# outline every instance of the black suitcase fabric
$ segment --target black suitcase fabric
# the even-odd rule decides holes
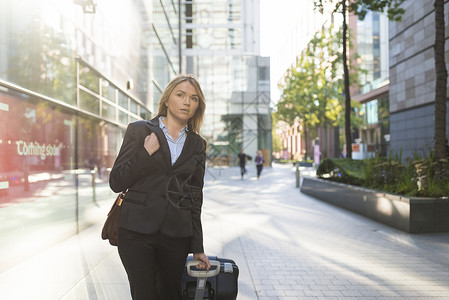
[[[216,276],[207,278],[207,281],[203,298],[205,300],[236,300],[238,292],[238,279],[239,271],[238,267],[233,260],[229,259],[221,258],[214,256],[208,256],[209,260],[215,260],[220,262],[220,273]],[[197,277],[192,277],[187,273],[187,269],[185,266],[181,284],[182,292],[182,300],[188,300],[195,299],[195,295],[197,282]],[[193,256],[188,256],[187,261],[193,260]]]

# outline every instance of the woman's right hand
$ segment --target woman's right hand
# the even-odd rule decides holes
[[[150,155],[151,155],[156,152],[159,148],[160,146],[157,137],[153,131],[150,135],[146,136],[144,143],[144,147],[149,154]]]
[[[196,261],[200,261],[200,262],[197,266],[197,268],[204,269],[205,269],[209,270],[211,266],[210,262],[207,256],[203,253],[194,253],[193,255],[193,259]]]

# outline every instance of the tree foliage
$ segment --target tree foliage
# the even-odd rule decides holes
[[[338,100],[338,92],[339,92],[337,75],[335,66],[339,60],[339,56],[334,39],[330,36],[331,28],[327,32],[323,31],[316,34],[298,58],[296,65],[291,67],[288,72],[285,83],[282,87],[283,90],[280,101],[277,105],[277,112],[280,119],[290,124],[301,121],[311,126],[315,126],[319,124],[336,124],[341,110],[341,106]]]
[[[318,8],[322,13],[326,2],[329,5],[335,5],[334,13],[342,13],[343,17],[343,34],[342,38],[343,54],[343,61],[342,61],[344,72],[345,108],[345,138],[347,146],[347,158],[352,158],[352,150],[351,146],[352,142],[351,131],[351,113],[352,109],[351,104],[349,76],[349,71],[347,55],[348,32],[346,18],[348,11],[358,15],[360,19],[364,18],[368,10],[382,12],[386,10],[390,20],[400,20],[404,10],[398,6],[405,0],[351,0],[353,1],[345,0],[314,0],[315,8]]]
[[[342,116],[343,108],[341,96],[343,92],[342,65],[341,38],[342,34],[341,29],[337,31],[332,26],[316,33],[298,58],[297,63],[288,70],[288,74],[282,89],[281,99],[277,105],[277,118],[289,124],[300,122],[306,139],[308,134],[316,127],[342,126],[344,119]],[[350,78],[353,83],[357,82],[357,74],[355,72]],[[354,65],[354,70],[357,70]]]
[[[358,15],[359,19],[363,20],[368,12],[368,11],[381,12],[386,11],[388,18],[393,21],[401,21],[402,15],[406,11],[399,6],[406,0],[354,0],[349,2],[348,7],[349,12],[353,12],[354,14]]]
[[[378,12],[386,12],[389,19],[393,21],[401,21],[402,15],[404,14],[405,10],[399,6],[406,0],[356,0],[348,1],[346,0],[348,12],[351,12],[358,16],[360,20],[363,20],[369,11]],[[326,3],[329,4],[334,5],[334,11],[335,13],[339,12],[340,14],[343,6],[344,0],[314,0],[315,7],[322,11]]]

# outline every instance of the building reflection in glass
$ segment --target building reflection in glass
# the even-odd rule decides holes
[[[39,250],[60,241],[98,221],[99,216],[105,217],[105,206],[109,207],[114,196],[108,185],[108,177],[128,123],[140,119],[149,119],[151,115],[152,100],[151,85],[166,81],[166,77],[151,73],[152,49],[161,48],[148,42],[143,33],[150,29],[150,35],[154,35],[147,17],[151,12],[139,2],[112,0],[98,3],[95,14],[85,14],[82,8],[70,0],[28,0],[6,1],[0,0],[0,223],[0,273]],[[177,60],[170,58],[176,66]],[[175,14],[172,19],[179,19]]]

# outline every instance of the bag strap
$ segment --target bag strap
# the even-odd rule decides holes
[[[121,206],[127,191],[123,192],[121,192],[118,196],[116,202],[117,206]]]

